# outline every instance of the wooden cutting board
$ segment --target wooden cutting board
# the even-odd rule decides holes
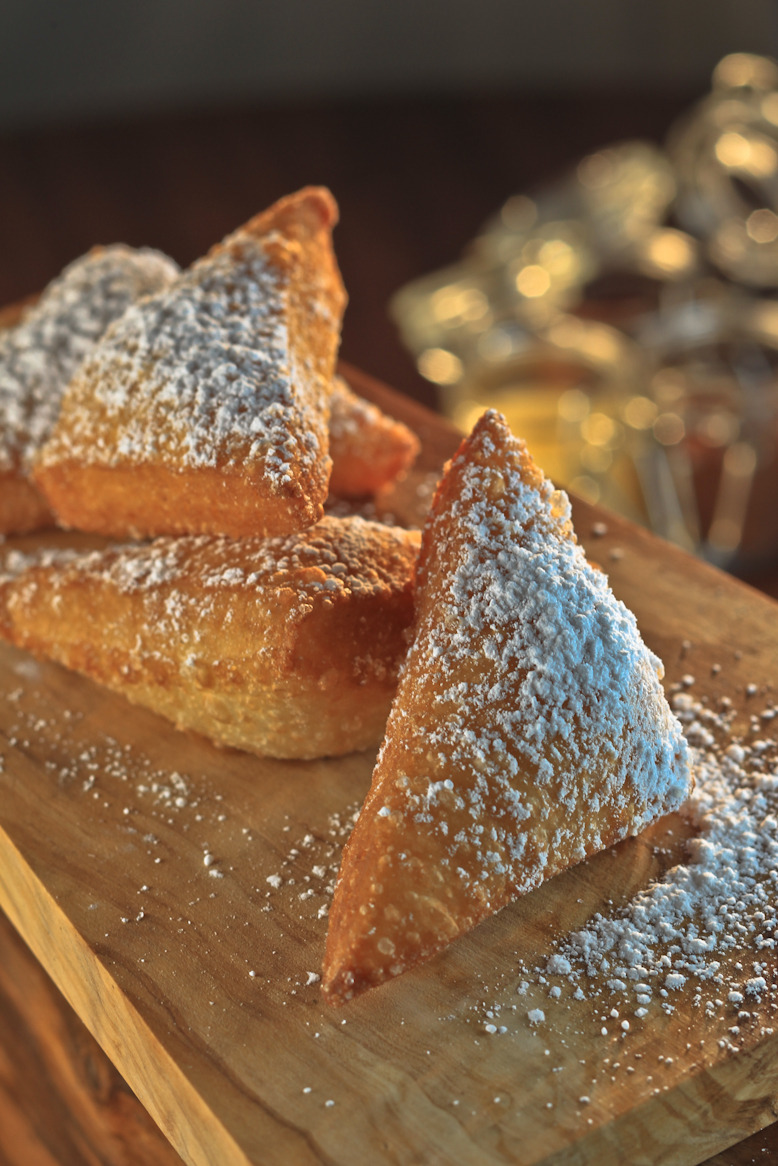
[[[519,997],[520,966],[542,965],[555,940],[599,911],[611,911],[682,857],[689,828],[678,815],[551,882],[484,924],[429,965],[337,1011],[321,1005],[317,982],[326,933],[326,909],[343,839],[368,786],[374,755],[311,763],[272,762],[218,749],[58,668],[6,648],[0,651],[0,905],[186,1162],[207,1166],[399,1163],[491,1164],[698,1163],[778,1116],[778,1037],[754,1023],[732,1037],[722,1020],[693,1006],[692,990],[675,992],[672,1015],[656,1009],[627,1031],[603,1020],[601,999],[569,1000],[549,1008],[548,986],[534,980]],[[576,527],[587,550],[609,573],[615,592],[635,611],[645,639],[665,660],[669,686],[693,671],[696,694],[730,698],[744,727],[754,709],[751,685],[768,701],[778,654],[778,609],[773,602],[626,523],[581,504],[575,507]],[[422,511],[441,465],[459,439],[446,423],[351,369],[354,387],[415,427],[424,442],[419,466],[390,505],[405,520]],[[534,1008],[546,1011],[542,1026],[527,1020]]]

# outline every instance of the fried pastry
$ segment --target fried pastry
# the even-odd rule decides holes
[[[16,645],[78,671],[172,720],[178,727],[197,730],[214,741],[264,755],[295,759],[335,755],[376,745],[381,740],[413,613],[412,575],[419,547],[418,534],[354,518],[326,518],[305,532],[264,540],[257,537],[184,536],[88,553],[68,551],[39,565],[17,567],[0,580],[0,634]]]
[[[374,404],[357,395],[342,377],[337,376],[334,382],[331,406],[329,435],[332,466],[329,494],[344,499],[356,499],[374,496],[384,491],[405,475],[421,448],[418,438],[406,425],[390,417]]]
[[[325,188],[308,188],[283,199],[233,233],[180,276],[170,288],[130,309],[108,332],[83,365],[65,392],[58,424],[37,460],[36,481],[63,525],[116,537],[195,533],[259,536],[283,534],[309,526],[320,518],[329,480],[328,431],[329,403],[345,295],[332,248],[331,232],[338,213],[333,197]]]
[[[330,1002],[342,1002],[423,962],[489,915],[558,872],[644,828],[651,820],[680,806],[692,787],[686,743],[661,688],[662,664],[642,641],[633,615],[612,595],[605,576],[589,566],[572,530],[568,499],[545,479],[498,413],[486,413],[447,468],[423,534],[417,577],[415,630],[366,801],[344,852],[331,910],[322,988]]]
[[[54,524],[51,509],[30,477],[33,457],[52,432],[65,386],[106,328],[138,298],[166,287],[178,274],[176,263],[156,251],[116,245],[95,248],[69,265],[11,327],[0,330],[0,534],[25,533]]]

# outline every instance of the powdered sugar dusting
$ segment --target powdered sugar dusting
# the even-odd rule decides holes
[[[261,910],[267,913],[275,909],[280,894],[284,896],[285,909],[301,918],[324,920],[327,916],[336,881],[342,846],[349,835],[358,814],[358,806],[350,806],[344,812],[332,811],[324,828],[315,832],[307,831],[302,837],[295,840],[281,859],[276,870],[265,877],[265,886],[256,888],[265,901]],[[317,973],[315,983],[321,978]],[[309,976],[308,983],[314,982]]]
[[[297,461],[317,462],[326,457],[328,384],[326,372],[301,356],[289,332],[290,282],[289,265],[278,263],[277,252],[286,245],[278,231],[257,239],[248,231],[239,231],[186,271],[171,288],[134,307],[112,328],[84,366],[66,398],[67,426],[59,429],[43,454],[44,465],[72,456],[105,466],[167,461],[182,467],[212,467],[233,463],[248,466],[261,459],[264,477],[278,489],[293,478]],[[340,323],[322,290],[311,286],[309,309],[329,321],[334,337]],[[95,423],[95,403],[101,411],[101,422]]]
[[[448,846],[452,862],[478,881],[492,874],[525,890],[538,882],[562,855],[568,863],[642,828],[657,815],[679,805],[689,793],[687,751],[680,725],[669,709],[660,682],[662,664],[642,643],[634,617],[613,595],[603,574],[590,566],[570,530],[568,500],[546,481],[528,483],[520,443],[514,443],[507,468],[494,470],[490,463],[503,436],[493,437],[494,420],[483,428],[466,461],[458,465],[459,494],[432,524],[420,568],[421,586],[429,578],[430,595],[420,599],[420,624],[406,671],[425,689],[424,746],[429,755],[428,784],[411,798],[413,820],[435,831],[454,799],[464,808]],[[435,561],[448,555],[450,569],[441,585],[434,582]],[[448,539],[457,542],[453,552],[432,545]]]
[[[28,468],[33,456],[52,431],[65,386],[110,323],[122,315],[131,303],[168,285],[178,274],[177,264],[160,253],[149,249],[134,250],[121,245],[94,249],[68,266],[15,327],[0,332],[0,471],[20,466]]]
[[[30,551],[24,551],[15,547],[10,547],[0,555],[0,585],[8,583],[20,576],[33,567],[57,564],[61,565],[78,557],[80,552],[71,548],[58,547],[40,548]]]
[[[13,549],[7,553],[2,570],[9,580],[38,563],[60,565],[60,586],[67,586],[73,578],[101,580],[123,594],[167,592],[159,633],[177,636],[180,630],[179,616],[207,610],[210,596],[232,590],[249,591],[263,587],[295,594],[295,606],[288,611],[288,619],[305,614],[317,602],[329,603],[351,596],[375,595],[396,588],[398,578],[408,577],[419,539],[415,533],[367,521],[359,517],[337,518],[328,516],[306,531],[272,538],[248,537],[238,540],[217,536],[164,537],[145,544],[130,544],[94,551],[56,550],[26,554]]]
[[[697,776],[697,786],[687,811],[696,834],[687,844],[686,860],[672,867],[662,879],[652,882],[614,915],[600,913],[579,930],[561,939],[544,970],[550,976],[563,976],[589,993],[617,995],[627,1012],[642,1020],[658,1007],[672,1013],[676,994],[686,989],[695,1005],[712,1015],[745,1019],[776,996],[772,973],[778,936],[775,889],[778,884],[778,742],[763,735],[776,710],[770,706],[752,720],[751,733],[741,738],[732,733],[733,710],[727,699],[718,706],[692,695],[687,682],[679,684],[672,703],[684,724]]]

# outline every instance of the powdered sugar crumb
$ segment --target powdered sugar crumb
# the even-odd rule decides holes
[[[354,805],[343,812],[333,812],[329,817],[325,828],[315,834],[308,832],[299,840],[292,843],[277,870],[265,878],[266,888],[256,888],[265,900],[263,910],[273,910],[276,893],[293,896],[293,909],[300,919],[304,918],[321,920],[327,917],[338,873],[342,848],[350,834],[358,814],[358,806]]]

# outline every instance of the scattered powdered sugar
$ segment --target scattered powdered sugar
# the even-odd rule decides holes
[[[751,734],[739,739],[732,736],[733,711],[729,700],[717,708],[691,695],[686,677],[674,694],[673,705],[685,728],[696,775],[696,787],[687,809],[696,833],[687,843],[685,859],[637,894],[628,905],[613,915],[598,914],[583,928],[561,939],[541,972],[547,976],[564,976],[587,995],[611,993],[640,1020],[656,1007],[672,1013],[675,994],[690,991],[694,1005],[716,1014],[724,1007],[753,1009],[776,995],[772,974],[778,931],[778,742],[760,735],[775,713],[771,707],[752,719]]]
[[[26,467],[53,429],[64,388],[110,323],[120,317],[133,302],[168,285],[179,274],[175,262],[160,253],[149,249],[136,250],[120,245],[94,249],[68,266],[14,328],[0,330],[0,471]]]
[[[334,890],[340,863],[342,848],[351,832],[359,811],[358,805],[354,805],[342,811],[333,811],[328,818],[325,828],[316,832],[308,831],[292,843],[275,871],[265,877],[265,887],[257,887],[257,891],[265,900],[261,909],[266,912],[273,911],[278,893],[286,899],[285,910],[290,910],[301,919],[326,919]],[[319,982],[320,974],[308,972],[307,985]]]
[[[399,974],[505,904],[587,856],[635,833],[684,802],[691,788],[688,750],[679,721],[672,715],[661,684],[662,665],[640,638],[635,618],[614,596],[603,573],[590,565],[571,530],[568,499],[544,479],[498,413],[487,412],[449,465],[425,528],[417,574],[416,625],[353,846],[346,853],[332,912],[324,990],[348,999],[358,989],[365,966],[371,982]]]

